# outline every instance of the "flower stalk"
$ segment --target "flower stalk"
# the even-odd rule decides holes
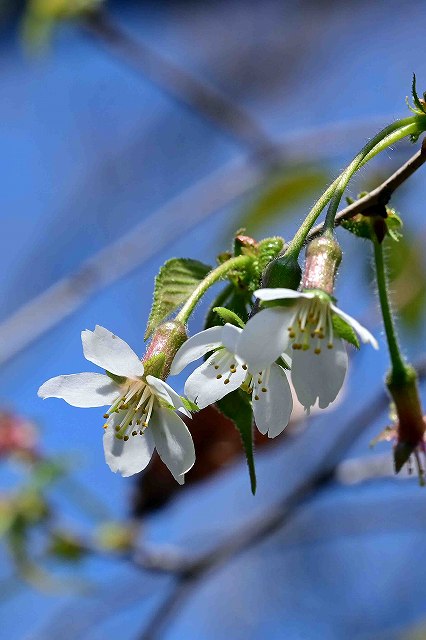
[[[315,204],[296,233],[287,249],[286,254],[298,256],[312,227],[325,207],[330,202],[325,224],[326,234],[331,235],[334,228],[334,221],[341,198],[348,183],[354,173],[382,151],[403,138],[409,136],[415,136],[426,130],[426,117],[422,115],[416,115],[411,117],[399,120],[383,129],[367,143],[348,166],[328,188]]]
[[[382,244],[378,240],[374,240],[374,248],[375,268],[380,304],[391,363],[391,368],[386,377],[386,384],[395,406],[397,417],[397,441],[394,452],[395,471],[398,473],[413,453],[417,461],[417,450],[424,452],[424,440],[425,426],[417,381],[417,375],[413,367],[405,361],[400,349],[393,316],[389,299]],[[419,478],[423,478],[423,472],[419,466]]]
[[[175,318],[175,321],[186,324],[199,301],[210,287],[223,278],[230,272],[236,269],[241,269],[246,266],[251,262],[252,258],[246,255],[240,255],[227,260],[211,271],[199,284],[185,303]]]

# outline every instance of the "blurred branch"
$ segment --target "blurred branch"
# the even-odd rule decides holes
[[[193,560],[184,560],[180,566],[176,561],[173,570],[178,578],[175,587],[154,614],[140,635],[138,640],[153,640],[159,637],[179,607],[187,600],[199,583],[207,574],[220,568],[223,564],[285,526],[301,507],[313,498],[316,493],[334,479],[334,474],[344,454],[349,450],[353,443],[370,425],[374,420],[378,419],[389,403],[389,396],[381,389],[376,396],[354,416],[338,428],[336,435],[317,463],[312,466],[283,500],[255,521],[241,527],[213,549]],[[426,377],[426,357],[422,357],[415,365],[421,381]],[[143,562],[142,569],[151,568]],[[171,571],[169,563],[165,571]]]
[[[241,157],[208,175],[167,202],[124,235],[96,253],[69,276],[63,278],[19,308],[0,324],[0,364],[2,365],[58,323],[76,310],[94,294],[140,267],[168,246],[219,210],[259,186],[264,178],[264,171]],[[296,162],[311,155],[318,159],[318,153],[327,154],[327,144],[336,147],[334,138],[351,129],[356,136],[364,136],[376,122],[371,120],[367,122],[344,122],[329,124],[320,129],[299,131],[279,143],[281,156],[288,161]]]
[[[159,54],[143,42],[137,41],[113,22],[106,12],[97,12],[90,15],[81,23],[85,31],[106,48],[108,52],[125,62],[128,66],[141,73],[171,97],[192,110],[228,134],[240,145],[245,146],[255,160],[271,162],[275,155],[275,145],[256,121],[240,106],[236,104],[219,90],[196,78],[187,71]]]
[[[372,213],[388,204],[394,192],[420,168],[426,161],[426,138],[424,138],[420,149],[405,163],[386,180],[380,185],[365,196],[354,202],[338,213],[335,219],[335,225],[337,226],[344,220],[350,219],[356,215],[361,213],[365,214]],[[319,235],[323,228],[322,223],[312,229],[308,237],[309,240]]]

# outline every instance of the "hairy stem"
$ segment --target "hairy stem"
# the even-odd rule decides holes
[[[343,191],[353,174],[381,151],[402,138],[409,135],[423,131],[426,127],[426,117],[422,116],[414,116],[396,122],[390,125],[377,134],[361,151],[351,163],[328,188],[315,204],[294,236],[286,251],[287,255],[293,254],[297,256],[300,252],[312,227],[322,211],[328,203],[333,197],[336,191],[343,183],[342,181],[347,178]],[[341,198],[341,194],[332,206],[337,208]],[[335,212],[333,213],[333,227],[334,223]]]
[[[228,260],[210,272],[200,283],[188,299],[174,320],[186,323],[198,302],[210,287],[218,281],[227,275],[230,271],[243,268],[252,260],[249,256],[241,255]]]
[[[381,151],[407,136],[421,132],[425,128],[426,118],[417,116],[413,116],[393,123],[382,130],[367,143],[341,175],[337,186],[331,199],[324,226],[325,232],[332,233],[334,226],[334,221],[341,199],[349,181],[354,174],[359,168],[365,157],[369,154],[371,159]]]

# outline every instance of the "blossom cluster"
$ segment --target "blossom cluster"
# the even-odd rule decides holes
[[[129,476],[141,471],[147,466],[155,449],[180,484],[195,462],[195,453],[192,438],[182,416],[192,417],[187,407],[194,403],[201,409],[221,399],[227,394],[240,388],[250,396],[255,423],[260,432],[272,438],[280,434],[288,424],[293,406],[289,375],[298,399],[308,413],[317,402],[320,408],[325,408],[334,401],[345,379],[348,361],[344,340],[334,331],[334,319],[337,315],[358,334],[362,341],[377,347],[376,339],[353,318],[336,307],[329,295],[322,291],[298,291],[282,288],[256,290],[255,295],[264,304],[275,304],[261,309],[242,327],[228,323],[206,329],[190,337],[178,350],[171,365],[170,375],[176,375],[192,362],[211,354],[188,378],[185,384],[185,393],[190,403],[180,396],[163,380],[149,373],[140,359],[127,343],[101,326],[81,332],[85,359],[105,370],[105,374],[85,373],[58,376],[47,381],[38,389],[41,398],[58,397],[77,407],[109,407],[104,415],[104,449],[106,461],[112,471]]]

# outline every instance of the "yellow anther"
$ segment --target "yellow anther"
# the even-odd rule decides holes
[[[126,434],[123,438],[124,441],[128,441],[129,440],[129,436],[127,435]]]
[[[242,366],[243,370],[247,370],[247,368],[248,368],[246,364],[243,364]]]
[[[217,374],[216,377],[216,379],[221,379],[222,378],[222,374]]]
[[[267,388],[265,387],[264,387],[260,390],[265,393],[266,391],[267,393]]]
[[[228,379],[226,379],[224,380],[224,384],[228,384],[230,381],[229,377]]]
[[[259,396],[257,395],[255,395],[254,398],[254,400],[259,400]]]
[[[332,349],[333,348],[333,344],[331,343],[330,343],[327,345],[328,349]]]
[[[107,423],[103,425],[103,429],[107,429],[108,428],[108,424]]]
[[[317,347],[316,349],[315,347],[314,353],[318,355],[319,354],[321,353],[321,348]]]
[[[109,414],[107,413],[106,413],[103,415],[104,419],[108,419],[109,418]]]

